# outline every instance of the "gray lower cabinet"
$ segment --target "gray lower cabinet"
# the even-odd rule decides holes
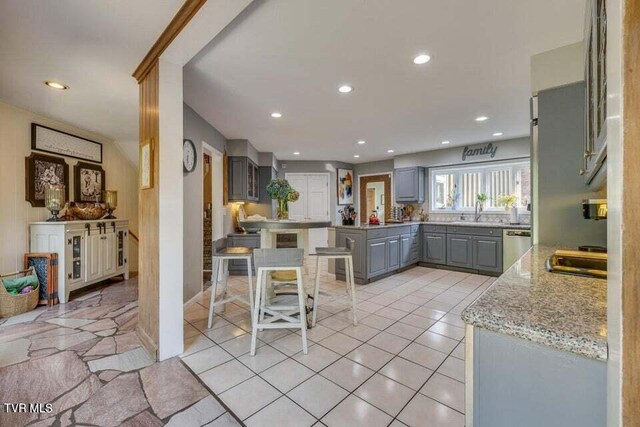
[[[354,275],[356,281],[361,282],[365,280],[367,268],[366,263],[367,256],[366,255],[366,231],[362,230],[352,230],[339,229],[336,233],[336,241],[335,243],[337,247],[346,247],[346,239],[351,238],[354,242],[355,246],[353,255]],[[336,259],[335,269],[338,276],[345,277],[345,265],[344,260]]]
[[[400,240],[399,236],[394,236],[387,239],[387,264],[388,270],[395,270],[400,268]]]
[[[463,268],[473,268],[473,236],[453,234],[447,234],[447,265]]]
[[[446,246],[446,233],[423,233],[423,245],[422,258],[423,262],[445,265],[447,261]]]
[[[400,263],[401,267],[406,267],[406,266],[418,263],[420,260],[420,246],[419,233],[414,233],[400,235],[400,244],[401,258]]]
[[[368,277],[371,278],[387,273],[387,244],[388,246],[387,238],[371,239],[367,241],[367,269]]]
[[[228,247],[237,247],[260,248],[260,234],[247,234],[245,235],[239,234],[237,235],[229,235],[227,242]],[[242,275],[247,274],[246,260],[230,260],[228,266],[229,273],[233,275]],[[255,265],[254,267],[254,275],[255,273]]]
[[[607,364],[603,361],[588,358],[572,353],[559,350],[526,340],[473,327],[473,341],[468,334],[465,340],[473,342],[473,358],[467,360],[471,365],[472,382],[467,382],[468,391],[467,396],[473,395],[472,405],[473,411],[467,414],[468,426],[472,420],[474,427],[566,427],[570,426],[591,427],[601,427],[606,425]]]
[[[473,236],[473,246],[472,250],[473,256],[473,268],[481,271],[502,272],[502,237]]]

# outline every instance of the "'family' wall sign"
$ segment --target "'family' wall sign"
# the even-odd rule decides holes
[[[484,147],[476,148],[471,148],[467,146],[463,147],[462,157],[462,161],[466,161],[468,158],[475,157],[488,156],[493,159],[496,155],[498,147],[493,145],[492,143],[487,143]]]

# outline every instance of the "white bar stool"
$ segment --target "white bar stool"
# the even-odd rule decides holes
[[[320,283],[320,268],[319,266],[320,258],[333,259],[343,259],[345,263],[345,277],[347,292],[351,298],[352,306],[353,324],[357,326],[356,301],[355,282],[353,268],[353,253],[355,246],[355,240],[346,237],[346,247],[320,247],[316,248],[316,271],[313,306],[312,326],[316,325],[317,310],[319,297]]]
[[[285,329],[300,328],[303,353],[307,355],[306,324],[306,309],[305,302],[306,294],[304,288],[302,271],[304,258],[304,249],[254,249],[254,258],[257,271],[257,285],[254,310],[252,317],[253,326],[252,330],[251,355],[255,356],[258,330],[267,329]],[[266,289],[269,271],[295,270],[296,274],[298,305],[279,305],[266,303]],[[298,318],[294,317],[299,312]],[[265,318],[265,314],[271,315]]]
[[[244,247],[227,247],[227,238],[221,238],[213,242],[212,271],[212,281],[211,298],[208,321],[208,328],[211,328],[216,305],[223,305],[223,311],[226,303],[238,300],[248,305],[252,314],[253,312],[252,260],[253,254],[253,249]],[[247,263],[248,295],[248,299],[243,295],[231,294],[228,290],[228,264],[229,260],[245,260]],[[222,271],[222,284],[224,289],[222,299],[216,302],[216,298],[219,276]]]

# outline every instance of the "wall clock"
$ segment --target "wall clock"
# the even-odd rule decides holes
[[[196,167],[197,161],[197,152],[194,144],[190,139],[185,139],[183,143],[183,166],[185,172],[190,173],[194,171]]]

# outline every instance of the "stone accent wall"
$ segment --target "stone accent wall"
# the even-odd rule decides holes
[[[204,218],[203,223],[204,230],[203,235],[203,270],[212,270],[212,218]]]

